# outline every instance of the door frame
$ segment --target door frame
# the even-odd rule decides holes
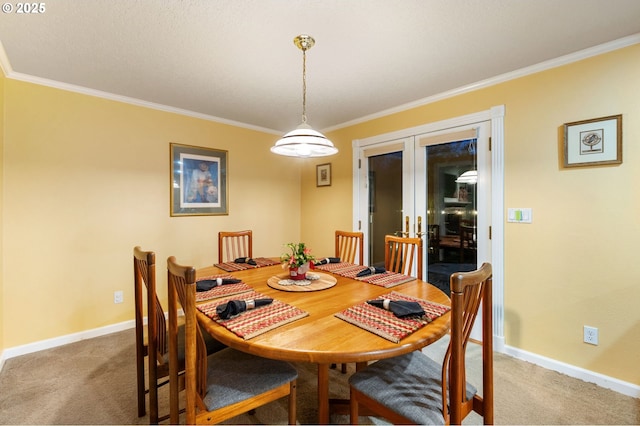
[[[356,139],[352,141],[353,177],[353,197],[352,224],[354,230],[361,230],[367,223],[361,223],[359,207],[364,200],[360,200],[360,190],[363,183],[360,174],[360,150],[367,145],[412,137],[419,134],[428,133],[489,121],[491,128],[491,221],[491,260],[493,271],[493,324],[494,346],[496,350],[504,352],[504,180],[504,125],[505,105],[498,105],[486,110],[466,115],[379,135],[364,139]]]
[[[381,155],[396,152],[402,152],[403,171],[409,169],[414,162],[413,151],[413,137],[406,137],[404,138],[385,141],[381,143],[375,142],[368,142],[362,145],[361,148],[371,145],[375,145],[372,155],[359,157],[363,162],[367,162],[369,157],[375,155]],[[403,175],[403,189],[402,197],[403,201],[402,210],[402,222],[399,230],[403,230],[405,216],[409,216],[409,223],[414,223],[413,212],[408,207],[407,201],[411,198],[414,191],[414,181]],[[354,216],[362,218],[366,217],[366,223],[363,218],[358,230],[361,231],[365,228],[369,226],[369,204],[367,199],[362,199],[358,196],[360,205],[354,205]],[[360,185],[359,189],[368,192],[367,186],[369,182],[367,171],[367,167],[359,162],[359,167],[357,172]],[[369,246],[370,248],[370,237],[369,232],[364,232],[364,242],[363,257],[364,260],[370,259]],[[417,266],[418,265],[414,265],[414,270]]]

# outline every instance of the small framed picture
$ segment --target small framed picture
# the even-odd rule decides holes
[[[317,187],[326,186],[331,186],[331,163],[327,163],[325,164],[321,164],[316,166],[317,181]]]
[[[170,143],[170,212],[171,216],[214,215],[228,215],[228,151]]]
[[[564,124],[564,167],[577,167],[616,164],[622,164],[622,114],[605,117],[568,123]]]

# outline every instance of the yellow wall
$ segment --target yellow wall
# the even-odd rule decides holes
[[[0,69],[0,312],[4,312],[4,262],[3,237],[4,233],[3,208],[4,192],[3,188],[4,176],[4,163],[3,159],[4,147],[4,133],[5,125],[4,114],[4,99],[5,77],[3,71]],[[0,358],[5,347],[4,340],[4,328],[5,324],[4,315],[0,313]]]
[[[635,246],[640,239],[640,196],[637,188],[640,181],[640,44],[630,47],[354,126],[328,134],[340,149],[339,155],[330,159],[336,182],[329,188],[315,188],[315,167],[303,169],[302,237],[309,246],[326,252],[331,249],[329,236],[335,228],[350,229],[352,218],[351,141],[489,109],[496,105],[505,105],[505,207],[533,207],[533,223],[529,225],[505,223],[505,339],[507,345],[635,384],[640,384],[640,308],[640,264]],[[623,114],[623,164],[618,166],[563,169],[561,163],[562,132],[564,123],[616,114]],[[599,327],[600,344],[595,347],[582,342],[583,325]],[[327,219],[321,221],[316,215],[319,210]]]
[[[352,228],[352,158],[351,141],[505,105],[505,207],[533,207],[532,225],[505,223],[505,336],[507,345],[640,385],[640,311],[636,307],[640,294],[640,268],[634,245],[640,239],[639,199],[636,188],[640,170],[640,101],[637,94],[640,72],[640,44],[621,50],[328,133],[341,151],[335,158],[298,161],[271,155],[268,150],[277,136],[7,79],[0,81],[0,95],[4,102],[3,154],[2,227],[2,276],[0,280],[0,348],[8,348],[133,319],[131,254],[134,244],[157,252],[160,294],[167,292],[163,270],[167,256],[176,255],[179,261],[200,267],[214,262],[218,255],[215,240],[218,229],[254,229],[254,255],[280,255],[283,243],[304,240],[317,256],[333,253],[333,230]],[[230,216],[169,217],[169,142],[229,150]],[[624,163],[620,166],[562,170],[559,159],[562,123],[623,113]],[[315,187],[315,164],[332,162],[332,186]],[[600,328],[600,346],[582,344],[583,324]],[[125,304],[113,305],[113,291],[125,290]]]
[[[166,299],[166,257],[174,254],[179,262],[200,267],[217,262],[217,231],[254,229],[254,256],[279,256],[286,242],[298,240],[300,231],[300,164],[291,159],[272,155],[269,150],[277,136],[8,79],[5,83],[4,178],[4,299],[2,321],[6,322],[3,345],[7,348],[130,320],[133,316],[132,251],[135,244],[156,252],[159,293]],[[229,216],[169,217],[169,142],[229,150]],[[124,290],[125,303],[114,305],[113,294],[117,290]]]

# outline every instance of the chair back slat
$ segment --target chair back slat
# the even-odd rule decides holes
[[[335,230],[335,256],[340,258],[344,262],[355,263],[363,265],[364,261],[363,256],[363,232],[352,232]]]
[[[408,238],[391,235],[385,235],[385,267],[388,271],[400,273],[407,275],[412,275],[414,260],[417,268],[417,278],[422,279],[422,273],[423,269],[422,262],[422,258],[423,246],[421,238]]]
[[[252,250],[252,230],[246,230],[244,231],[221,231],[218,235],[218,263],[229,262],[241,257],[253,257]]]

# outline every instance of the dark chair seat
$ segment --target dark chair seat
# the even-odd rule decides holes
[[[351,386],[395,412],[417,424],[444,424],[445,420],[442,411],[442,365],[428,357],[418,350],[405,355],[393,358],[377,361],[350,378],[349,382]],[[477,390],[473,385],[467,383],[466,389],[467,399],[471,399]]]
[[[285,362],[259,357],[228,348],[208,356],[207,362],[208,366],[207,379],[207,392],[203,400],[208,411],[212,411],[244,401],[251,397],[265,393],[276,387],[287,384],[297,379],[298,373],[294,366]]]

